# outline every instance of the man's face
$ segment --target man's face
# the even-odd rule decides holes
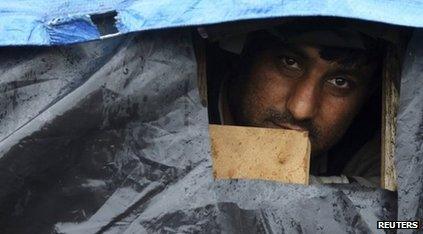
[[[230,101],[231,109],[235,120],[238,124],[250,126],[292,129],[304,131],[308,131],[312,145],[312,155],[317,155],[328,150],[341,138],[360,109],[363,102],[369,93],[369,81],[374,73],[375,65],[370,64],[347,65],[333,61],[326,60],[321,57],[322,51],[319,47],[301,44],[285,44],[269,41],[260,49],[251,54],[251,67],[232,84],[229,90],[236,92],[238,97]]]

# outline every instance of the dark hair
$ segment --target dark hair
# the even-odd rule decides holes
[[[321,47],[319,54],[322,59],[329,61],[333,61],[341,65],[349,68],[353,68],[357,66],[364,65],[368,65],[369,63],[378,61],[381,56],[377,56],[379,55],[373,51],[359,49],[339,48],[331,47]]]
[[[383,43],[379,40],[362,34],[361,36],[365,49],[340,48],[338,47],[321,47],[320,52],[320,58],[330,61],[334,61],[345,66],[350,67],[354,67],[360,65],[367,65],[370,63],[377,63],[377,67],[379,67],[381,63],[383,56]]]

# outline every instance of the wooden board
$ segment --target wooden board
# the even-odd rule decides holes
[[[213,163],[213,173],[216,179],[235,179],[235,178],[272,180],[287,183],[303,184],[308,185],[309,181],[310,153],[311,147],[307,132],[302,132],[290,130],[262,128],[221,125],[209,125],[209,129],[211,140]]]
[[[198,87],[199,95],[201,99],[201,102],[204,107],[207,107],[207,77],[206,56],[206,48],[204,39],[200,38],[197,31],[196,31],[192,33],[193,43],[196,58],[197,70],[197,82]]]
[[[399,91],[398,86],[400,74],[400,64],[397,52],[394,46],[392,45],[387,47],[387,55],[384,64],[384,76],[382,82],[382,133],[381,152],[382,156],[381,165],[381,187],[388,190],[395,191],[397,190],[397,183],[394,162],[396,127],[396,119],[399,101]]]

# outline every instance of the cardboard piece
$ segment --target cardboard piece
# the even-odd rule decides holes
[[[255,179],[272,180],[287,183],[303,184],[308,185],[309,181],[310,153],[311,147],[307,132],[303,132],[291,130],[263,128],[221,125],[209,125],[213,160],[213,172],[215,179]]]

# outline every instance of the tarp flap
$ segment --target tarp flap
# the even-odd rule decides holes
[[[398,195],[400,199],[398,215],[399,220],[423,220],[423,118],[423,47],[421,42],[423,41],[423,30],[416,30],[410,42],[407,50],[405,62],[404,61],[401,83],[400,106],[397,121],[397,135],[396,140],[395,163],[398,179]]]
[[[329,185],[314,186],[286,185],[276,182],[253,180],[230,180],[214,181],[212,174],[207,109],[202,106],[197,87],[196,65],[189,32],[171,30],[173,32],[153,32],[62,48],[41,48],[30,55],[15,50],[13,57],[2,59],[0,77],[3,87],[9,87],[7,92],[1,94],[0,105],[7,107],[0,117],[1,126],[11,126],[3,132],[0,147],[0,233],[156,233],[160,232],[179,233],[348,233],[354,232],[377,233],[376,220],[396,220],[397,202],[395,193],[380,189],[374,189],[352,184],[343,186]],[[31,74],[38,71],[36,81]]]
[[[233,0],[178,0],[177,2],[170,0],[73,0],[69,1],[55,0],[46,1],[42,0],[22,0],[18,1],[0,1],[0,35],[0,46],[9,45],[54,45],[74,43],[98,39],[102,36],[97,27],[91,20],[91,16],[108,12],[116,12],[116,17],[110,16],[109,24],[113,24],[118,29],[112,35],[144,30],[208,24],[250,19],[260,19],[287,16],[335,16],[374,21],[416,27],[423,27],[423,1],[419,0],[411,1],[361,0],[357,1],[337,0],[323,0],[319,1],[307,0],[269,0],[265,1]]]

